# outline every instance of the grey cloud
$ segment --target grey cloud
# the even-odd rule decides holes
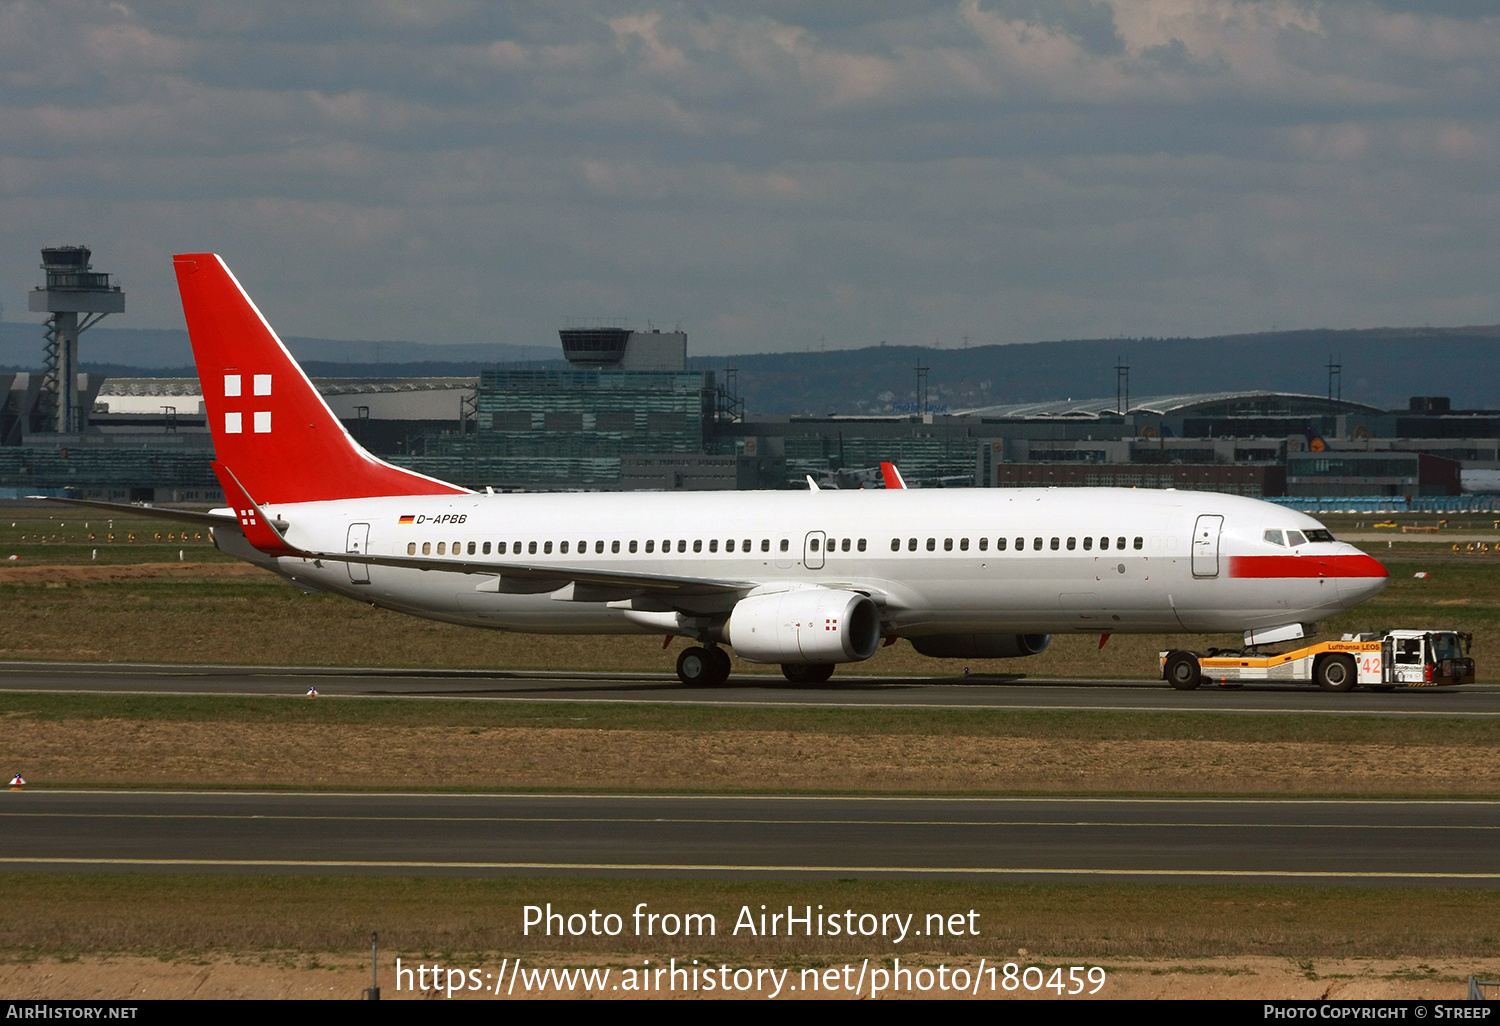
[[[126,275],[132,325],[177,324],[168,257],[174,249],[220,249],[287,334],[524,342],[548,339],[563,317],[614,314],[685,324],[699,353],[933,339],[1012,341],[1075,335],[1210,333],[1271,327],[1500,321],[1493,267],[1498,210],[1490,173],[1500,141],[1495,75],[1500,22],[1454,2],[1434,11],[1401,3],[1069,2],[610,4],[399,2],[356,6],[265,0],[119,4],[0,2],[0,200],[13,251],[0,253],[0,298],[16,311],[43,242],[90,241],[103,268]]]

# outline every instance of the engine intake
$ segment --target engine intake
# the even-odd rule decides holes
[[[962,658],[1013,658],[1039,654],[1049,646],[1052,639],[1052,635],[1006,635],[952,634],[910,638],[918,653],[931,657]]]
[[[852,662],[871,658],[881,641],[880,617],[875,603],[866,595],[848,591],[814,588],[746,598],[735,605],[727,625],[727,641],[741,658],[751,661],[783,664]]]

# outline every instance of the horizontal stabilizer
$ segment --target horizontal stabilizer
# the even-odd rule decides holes
[[[199,524],[212,528],[217,527],[238,526],[237,517],[223,513],[188,510],[157,506],[145,503],[118,503],[96,500],[88,500],[42,496],[27,496],[32,499],[41,499],[66,505],[104,510],[121,517],[131,516],[159,520],[168,520]]]

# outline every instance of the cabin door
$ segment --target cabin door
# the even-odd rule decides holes
[[[808,532],[805,538],[804,559],[804,565],[807,569],[814,570],[822,569],[824,565],[824,549],[826,545],[826,537],[825,532],[819,531]]]
[[[346,552],[368,555],[368,544],[369,524],[365,523],[350,524],[347,536]],[[370,582],[368,564],[350,562],[346,564],[352,583],[366,584]]]
[[[1220,536],[1224,517],[1220,515],[1201,515],[1196,519],[1192,548],[1192,575],[1198,578],[1210,578],[1217,577],[1219,572],[1219,552]]]

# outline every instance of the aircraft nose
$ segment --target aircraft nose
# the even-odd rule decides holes
[[[1389,572],[1378,560],[1354,548],[1350,554],[1338,558],[1335,569],[1337,590],[1341,603],[1347,607],[1369,599],[1383,590],[1389,582]]]

